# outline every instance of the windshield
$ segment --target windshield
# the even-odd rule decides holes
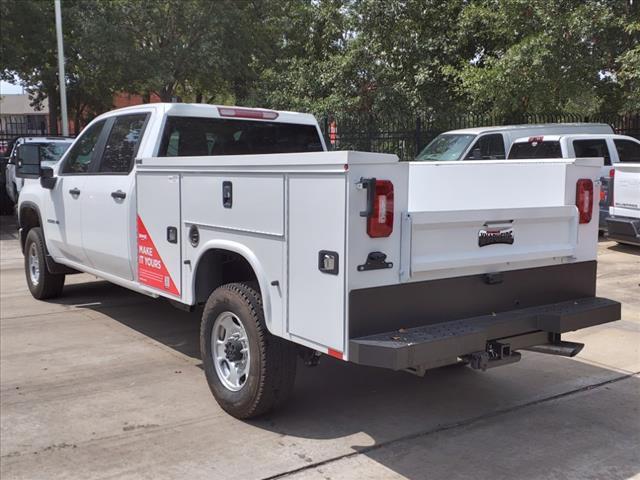
[[[41,161],[44,162],[54,163],[58,161],[67,149],[68,149],[72,142],[53,142],[49,143],[36,143],[40,148]]]
[[[462,155],[476,136],[469,134],[441,134],[429,143],[420,153],[416,158],[416,161],[454,161],[461,160]]]

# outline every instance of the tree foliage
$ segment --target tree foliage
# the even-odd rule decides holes
[[[181,96],[185,101],[232,103],[316,112],[421,112],[431,115],[458,113],[491,114],[509,118],[524,114],[583,114],[632,112],[640,110],[640,2],[625,0],[334,0],[62,0],[69,100],[72,112],[78,119],[108,109],[115,92],[156,94],[165,101]],[[57,72],[53,0],[0,0],[2,77],[9,80],[16,77],[33,93],[36,103],[46,96],[56,104]]]

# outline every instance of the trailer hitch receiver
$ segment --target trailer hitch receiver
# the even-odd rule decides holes
[[[470,367],[484,371],[491,368],[517,362],[521,359],[521,353],[511,351],[510,344],[493,340],[488,342],[487,342],[485,351],[478,352],[474,352],[468,355],[463,356],[462,359],[468,362]]]

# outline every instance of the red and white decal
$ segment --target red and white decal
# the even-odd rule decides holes
[[[138,279],[140,283],[159,290],[164,291],[176,296],[181,296],[157,250],[153,241],[139,215],[137,218],[138,252]]]

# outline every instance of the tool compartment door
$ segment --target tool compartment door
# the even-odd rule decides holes
[[[180,205],[180,176],[176,174],[143,172],[137,175],[137,279],[140,284],[147,287],[155,293],[174,298],[181,298],[182,291],[181,278],[181,249],[180,224],[181,220]]]
[[[318,175],[291,175],[288,182],[289,195],[288,208],[289,248],[288,269],[289,309],[288,328],[291,335],[343,353],[344,349],[345,229],[345,175]],[[324,254],[333,259],[334,271],[322,271]]]

